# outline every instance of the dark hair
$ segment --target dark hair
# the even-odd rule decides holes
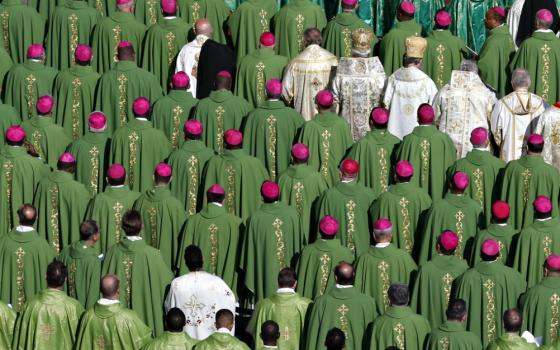
[[[75,172],[76,164],[76,162],[64,162],[58,161],[57,164],[57,169],[61,171],[65,171],[71,173]]]
[[[407,66],[411,64],[419,65],[422,61],[422,59],[420,58],[414,57],[410,57],[404,56],[403,61],[403,66]]]
[[[543,213],[539,212],[535,210],[534,213],[534,217],[537,219],[546,219],[552,216],[552,208],[551,211],[550,211]]]
[[[28,203],[25,203],[27,204],[23,204],[19,209],[18,207],[17,213],[20,225],[27,226],[33,226],[37,218],[37,212],[36,208],[32,205]]]
[[[86,241],[91,239],[93,235],[99,233],[99,227],[95,220],[86,220],[81,223],[79,228],[80,232],[80,238],[82,241]]]
[[[111,186],[117,186],[122,185],[125,183],[126,177],[126,172],[122,177],[114,179],[109,177],[107,177],[108,181],[108,184]]]
[[[399,182],[410,182],[411,179],[413,175],[406,177],[402,177],[397,174],[395,174],[396,177]]]
[[[67,275],[67,268],[65,264],[60,261],[56,260],[48,264],[46,276],[47,284],[49,287],[53,287],[57,288],[62,287],[65,283]]]
[[[275,321],[271,320],[266,320],[261,326],[261,331],[260,336],[264,343],[274,343],[279,339],[280,335],[280,331],[279,326]]]
[[[446,312],[446,316],[448,320],[452,320],[459,321],[466,315],[467,311],[466,303],[464,300],[460,299],[451,299],[449,302]]]
[[[176,307],[172,307],[167,313],[165,317],[165,322],[167,330],[171,332],[182,332],[184,327],[186,324],[186,318],[182,310]]]
[[[306,29],[303,34],[305,43],[308,45],[314,44],[319,45],[323,44],[322,43],[322,39],[321,32],[318,28],[312,27]]]
[[[215,319],[217,324],[225,325],[229,323],[233,323],[234,321],[234,316],[232,312],[230,310],[226,309],[220,309],[216,314]]]
[[[402,283],[392,283],[388,290],[388,295],[391,305],[402,306],[407,305],[409,301],[409,290],[407,285]]]
[[[329,330],[326,336],[325,342],[324,346],[325,345],[328,350],[340,350],[344,349],[345,345],[345,336],[344,332],[340,329],[335,327]]]
[[[351,264],[345,263],[346,262],[341,262],[335,267],[334,274],[336,277],[337,283],[341,285],[350,285],[354,284],[355,272]],[[348,266],[350,269],[350,273],[348,273]]]
[[[225,198],[225,194],[220,194],[207,192],[207,202],[210,203],[219,203],[223,202]]]
[[[122,219],[122,228],[127,236],[138,236],[142,230],[142,226],[143,222],[140,213],[136,210],[132,209],[127,211],[124,215]]]
[[[162,176],[160,175],[156,172],[154,172],[154,182],[157,184],[163,184],[161,183],[167,184],[170,182],[172,175],[168,176]]]
[[[134,60],[135,52],[134,47],[132,46],[126,46],[128,47],[117,48],[117,56],[119,61],[124,60]]]
[[[196,140],[201,140],[202,138],[202,134],[196,135],[189,133],[186,131],[184,131],[185,137],[185,139]]]
[[[266,94],[269,99],[281,99],[282,94],[281,93],[277,94],[266,91],[268,92]]]
[[[523,319],[521,314],[518,309],[513,308],[505,311],[503,315],[503,322],[505,331],[511,333],[520,331],[523,321]]]
[[[542,152],[544,147],[544,143],[537,144],[533,144],[528,142],[527,145],[528,152],[529,151],[533,153],[540,153]]]
[[[20,146],[24,145],[25,141],[25,139],[21,139],[23,140],[17,142],[11,141],[6,138],[5,141],[9,146]]]
[[[492,221],[497,224],[507,224],[509,219],[509,217],[504,219],[500,219],[495,217],[495,216],[492,215]]]
[[[500,256],[500,252],[499,251],[496,255],[492,256],[486,254],[481,251],[480,254],[482,262],[483,261],[484,261],[488,262],[498,260],[496,259]]]
[[[195,245],[189,245],[185,250],[184,255],[185,263],[189,271],[194,271],[199,270],[203,268],[203,257],[201,249]]]
[[[290,288],[294,286],[294,285],[297,281],[297,275],[295,270],[291,268],[287,267],[285,267],[278,273],[277,282],[279,287],[282,288]]]
[[[232,79],[233,78],[224,76],[218,75],[215,78],[215,83],[216,89],[222,89],[231,90],[232,88]]]

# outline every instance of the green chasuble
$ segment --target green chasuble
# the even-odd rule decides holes
[[[434,24],[434,19],[437,12],[442,9],[445,9],[447,3],[443,0],[413,0],[412,2],[416,5],[415,21],[421,25],[423,33],[426,34],[432,33]],[[392,2],[394,11],[394,16],[396,20],[396,13],[398,2]]]
[[[5,76],[9,70],[13,65],[13,61],[7,52],[4,48],[3,45],[0,45],[0,62],[2,62],[2,66],[0,66],[0,84],[3,85]]]
[[[0,129],[1,135],[4,135],[8,128],[12,126],[12,125],[21,124],[21,120],[19,115],[17,111],[11,105],[3,104],[0,100]],[[0,140],[0,148],[6,144],[4,136]],[[0,63],[2,59],[0,56]],[[0,83],[1,86],[1,80]]]
[[[12,59],[14,63],[23,63],[26,59],[26,51],[30,44],[37,43],[42,43],[44,39],[45,25],[45,21],[37,11],[31,7],[24,4],[22,0],[3,0],[0,6],[0,16],[2,23],[1,30],[3,41],[3,46]]]
[[[483,214],[483,218],[482,227],[487,227],[491,221],[491,206],[499,197],[500,183],[498,181],[503,174],[503,169],[505,166],[505,162],[496,157],[489,151],[475,148],[469,152],[465,157],[456,161],[447,171],[449,182],[455,172],[460,171],[465,172],[469,177],[469,185],[464,193],[469,196],[480,204]]]
[[[410,304],[412,309],[416,311],[430,322],[432,329],[437,329],[437,327],[444,323],[446,319],[446,312],[452,288],[452,282],[469,268],[469,266],[466,261],[453,255],[445,255],[439,254],[433,256],[430,261],[420,266],[418,274],[414,282]]]
[[[191,93],[184,90],[171,90],[167,95],[160,98],[153,104],[152,118],[152,122],[155,128],[164,132],[174,149],[179,149],[184,142],[183,131],[185,121],[191,117],[196,106],[199,101],[193,97]],[[174,175],[177,175],[176,170]]]
[[[28,59],[25,63],[14,65],[8,72],[6,76],[4,93],[5,99],[5,103],[13,106],[16,110],[23,121],[27,120],[37,115],[36,106],[36,102],[39,96],[48,95],[52,94],[54,80],[58,72],[56,69],[46,66],[39,61]]]
[[[101,261],[96,248],[81,241],[76,241],[61,251],[59,258],[67,267],[68,273],[66,284],[66,290],[69,296],[76,299],[86,308],[93,306],[99,297],[99,282],[101,278]]]
[[[226,199],[224,205],[227,211],[238,216],[244,221],[259,207],[262,201],[259,191],[260,187],[264,180],[269,178],[268,173],[261,162],[256,158],[248,155],[243,149],[229,150],[226,149],[223,154],[214,156],[208,161],[204,177],[204,189],[207,189],[214,184],[220,184],[225,190]]]
[[[240,267],[244,273],[245,278],[244,283],[253,296],[255,303],[272,295],[277,289],[277,277],[280,270],[286,267],[293,267],[305,243],[305,237],[302,233],[301,221],[296,209],[283,202],[276,202],[272,203],[265,203],[247,219],[246,230],[240,258]]]
[[[507,95],[511,89],[510,81],[511,81],[509,68],[508,67],[509,63],[515,54],[515,46],[507,25],[503,24],[489,31],[485,42],[481,49],[478,61],[479,74],[483,82],[488,85],[497,92],[499,98]]]
[[[420,221],[432,204],[432,200],[426,192],[410,182],[404,183],[399,183],[390,186],[388,192],[382,193],[373,204],[370,209],[370,218],[375,221],[380,218],[388,218],[391,222],[393,226],[393,243],[399,248],[405,250],[412,255],[415,242],[420,236]]]
[[[95,109],[104,112],[107,118],[107,129],[110,133],[123,126],[130,120],[133,115],[132,110],[133,101],[137,98],[142,96],[153,102],[162,96],[162,88],[154,75],[141,68],[137,67],[135,63],[131,61],[120,61],[114,65],[113,69],[103,74],[99,81],[95,99]]]
[[[452,298],[462,298],[468,306],[467,330],[475,333],[482,342],[484,347],[503,333],[502,316],[505,310],[516,307],[518,299],[525,289],[525,282],[519,273],[513,269],[505,266],[499,261],[480,262],[455,280]]]
[[[335,18],[329,21],[323,31],[323,46],[324,48],[338,57],[351,57],[352,43],[352,31],[353,31],[359,28],[371,29],[371,27],[362,20],[353,12],[344,12],[337,14]],[[376,44],[377,40],[374,34],[373,39],[372,46]]]
[[[16,312],[21,311],[27,300],[31,299],[35,294],[46,287],[46,278],[45,280],[47,266],[54,258],[54,252],[45,239],[39,236],[35,230],[24,232],[20,232],[15,229],[0,237],[0,280],[3,287],[0,290],[0,298],[6,303],[11,304]]]
[[[224,29],[227,19],[230,14],[230,10],[225,1],[219,0],[184,0],[182,6],[180,6],[179,11],[182,17],[189,23],[194,23],[199,19],[205,18],[205,19],[209,20],[214,30],[211,39],[219,43],[226,44],[226,37]]]
[[[197,341],[185,333],[181,331],[182,332],[174,332],[166,331],[161,334],[155,339],[149,342],[142,350],[192,350]]]
[[[382,38],[380,46],[380,52],[379,56],[383,64],[387,76],[390,76],[391,74],[402,66],[403,58],[406,52],[405,43],[406,38],[412,36],[420,36],[422,32],[422,27],[413,20],[394,23],[396,25]]]
[[[236,49],[236,60],[239,64],[242,58],[251,53],[259,48],[259,38],[261,33],[270,31],[270,20],[277,11],[276,2],[271,0],[245,0],[231,15],[228,20],[227,25],[231,34],[233,45]]]
[[[447,6],[447,10],[450,14],[452,18],[452,22],[450,28],[453,34],[465,41],[468,47],[478,53],[482,47],[485,40],[486,32],[484,21],[486,13],[489,8],[498,4],[496,0],[485,1],[475,0],[452,0]]]
[[[52,289],[45,289],[28,301],[18,317],[14,330],[14,339],[12,345],[12,349],[25,350],[71,349],[76,339],[76,333],[80,319],[84,309],[80,303],[73,298],[67,296],[64,291]]]
[[[203,251],[204,270],[223,279],[228,286],[237,294],[238,268],[238,256],[240,249],[240,243],[241,235],[244,229],[240,218],[227,212],[225,207],[210,202],[203,210],[188,219],[179,249],[179,252],[184,252],[186,247],[193,244],[199,247]],[[180,276],[188,272],[184,259],[181,253],[176,262],[176,266]]]
[[[181,49],[188,41],[188,34],[193,25],[188,23],[182,18],[178,17],[170,18],[162,17],[157,23],[151,26],[146,33],[143,44],[142,67],[153,74],[154,74],[164,91],[168,90],[170,77],[175,72],[176,58]]]
[[[290,60],[299,54],[304,48],[304,44],[303,33],[305,29],[314,27],[323,30],[327,23],[324,11],[320,6],[308,0],[292,0],[282,7],[273,19],[273,25],[276,38],[276,50],[278,54],[286,57]]]
[[[268,100],[261,103],[259,107],[251,112],[247,117],[244,132],[244,148],[252,155],[261,160],[269,172],[271,179],[276,180],[289,166],[291,155],[291,147],[296,139],[299,130],[305,122],[302,116],[292,108],[285,105],[284,102],[276,100]]]
[[[455,36],[448,30],[435,30],[426,38],[428,45],[424,54],[423,67],[424,71],[434,82],[439,90],[450,81],[452,71],[460,69],[460,64],[463,57],[463,50],[465,50],[465,42],[461,39]]]
[[[14,327],[16,319],[16,312],[4,302],[0,300],[0,347],[4,349],[9,349],[11,346],[13,335]]]
[[[99,243],[95,246],[98,254],[107,252],[110,247],[119,242],[123,238],[125,234],[121,227],[122,223],[122,218],[125,212],[132,208],[135,201],[141,194],[130,190],[126,185],[120,186],[110,186],[108,185],[104,192],[99,193],[90,201],[85,218],[95,220],[99,226],[101,235]]]
[[[397,151],[397,160],[408,160],[413,166],[415,170],[411,182],[428,192],[433,201],[442,198],[446,188],[446,171],[453,163],[456,159],[456,150],[453,142],[448,135],[441,132],[433,125],[416,126],[410,135],[405,136]]]
[[[215,350],[219,349],[238,350],[249,350],[250,348],[243,342],[228,333],[215,332],[207,338],[201,341],[195,345],[195,350]]]
[[[68,151],[74,155],[77,160],[77,166],[75,175],[77,180],[86,186],[92,197],[104,189],[106,169],[108,168],[108,153],[110,149],[110,140],[106,131],[102,132],[89,132],[84,136],[69,145]]]
[[[141,214],[143,221],[143,228],[142,235],[146,243],[151,245],[159,250],[165,262],[169,268],[174,268],[176,259],[183,254],[178,250],[179,238],[182,229],[187,217],[185,211],[181,202],[173,196],[168,186],[156,186],[147,191],[138,198],[134,204],[133,209],[138,210]]]
[[[83,315],[77,337],[76,345],[76,349],[106,350],[109,345],[113,350],[139,350],[152,339],[152,330],[143,323],[135,312],[123,307],[120,303],[108,305],[102,305],[97,302],[94,306],[89,308]]]
[[[82,43],[89,43],[92,31],[98,20],[100,18],[98,13],[95,9],[90,7],[86,1],[70,0],[64,4],[56,8],[49,22],[49,27],[46,42],[47,64],[59,70],[64,70],[74,65],[75,63],[74,53],[77,46]]]
[[[235,82],[235,94],[247,100],[252,108],[260,106],[267,98],[265,88],[266,82],[271,79],[277,79],[282,80],[283,72],[285,67],[288,63],[287,57],[275,54],[274,49],[270,48],[258,48],[242,58],[238,65]]]
[[[560,335],[558,327],[558,304],[560,301],[560,278],[551,276],[549,277],[544,277],[540,283],[529,289],[520,299],[520,305],[523,316],[523,329],[529,331],[536,337],[542,337],[542,344],[550,344],[559,339]]]
[[[257,303],[250,325],[250,329],[256,340],[255,350],[265,350],[262,340],[259,336],[262,324],[268,320],[274,320],[279,326],[281,336],[278,340],[278,345],[281,350],[298,350],[300,345],[301,338],[306,322],[306,313],[311,303],[310,299],[303,297],[292,291],[287,289],[273,293],[267,298]]]
[[[71,142],[70,137],[66,134],[61,126],[57,125],[51,116],[35,116],[23,123],[22,126],[25,130],[26,134],[26,143],[30,144],[35,150],[41,159],[42,159],[50,166],[55,168],[60,156]]]
[[[33,203],[34,207],[38,209],[37,226],[37,230],[41,236],[46,238],[57,254],[66,246],[79,239],[79,225],[83,221],[88,203],[90,199],[90,194],[84,185],[74,180],[73,174],[64,171],[56,170],[49,175],[41,180],[38,184],[35,194]]]
[[[356,160],[360,165],[357,181],[365,186],[372,188],[376,197],[382,193],[387,191],[389,185],[392,181],[393,177],[393,167],[396,153],[400,140],[385,129],[373,129],[355,143],[349,151],[346,158]]]
[[[529,343],[523,338],[517,335],[513,335],[508,333],[506,333],[491,343],[486,348],[486,350],[536,350],[539,348],[535,344]]]
[[[384,349],[394,346],[401,349],[414,350],[419,350],[424,349],[425,342],[431,330],[429,322],[423,317],[414,313],[410,307],[406,306],[390,306],[385,313],[385,314],[376,319],[373,325],[370,339],[369,350]]]
[[[137,21],[132,13],[116,12],[115,13],[99,21],[92,34],[92,47],[94,54],[93,66],[96,71],[101,74],[112,69],[118,61],[117,54],[117,46],[120,41],[129,41],[132,43],[136,53],[136,63],[140,64],[142,43],[147,27],[143,24]]]
[[[461,258],[468,259],[473,244],[474,238],[478,230],[482,218],[480,205],[468,196],[450,193],[447,193],[443,199],[434,201],[433,205],[426,214],[425,220],[422,230],[422,239],[419,243],[419,247],[418,261],[421,264],[431,259],[436,253],[436,246],[437,240],[441,233],[446,230],[450,230],[456,233],[459,238],[459,244],[455,251],[455,255]]]
[[[417,269],[417,265],[409,254],[405,251],[396,247],[392,244],[385,246],[370,246],[368,250],[358,258],[355,264],[356,274],[355,284],[357,289],[364,293],[373,297],[380,309],[382,314],[391,306],[387,294],[390,284],[400,282],[408,285]]]
[[[166,159],[172,149],[170,144],[163,132],[152,127],[151,122],[134,118],[124,126],[115,131],[111,145],[111,164],[120,163],[126,168],[128,181],[128,185],[132,190],[142,192],[150,188],[153,184],[152,178],[156,165]]]
[[[312,300],[316,297],[323,294],[335,285],[334,276],[334,270],[337,264],[342,261],[350,263],[354,262],[354,254],[347,248],[341,245],[340,241],[336,239],[325,240],[319,239],[313,243],[305,247],[298,262],[297,272],[298,278],[297,292],[303,296]]]
[[[56,102],[54,115],[56,123],[64,128],[68,136],[75,140],[85,134],[88,128],[88,119],[90,114],[93,110],[95,89],[100,76],[91,66],[74,65],[74,66],[58,74],[54,82],[53,95]]]
[[[437,328],[432,326],[433,331],[429,336],[427,342],[426,350],[446,350],[450,349],[463,350],[482,350],[482,345],[480,340],[474,333],[466,331],[464,325],[459,322],[450,320],[445,322]]]
[[[156,336],[164,331],[163,318],[164,314],[162,304],[165,297],[166,290],[173,277],[171,270],[166,264],[161,254],[157,249],[147,245],[143,239],[137,240],[132,240],[126,237],[109,249],[103,264],[102,275],[110,273],[114,274],[119,278],[121,291],[119,298],[122,304],[127,306],[137,313],[141,320],[149,326]]]
[[[309,243],[309,233],[313,225],[311,214],[312,206],[315,201],[327,188],[327,183],[320,173],[307,164],[293,164],[284,171],[280,176],[278,180],[278,184],[281,190],[281,199],[286,203],[296,208],[302,221],[302,226],[303,233],[306,237],[305,241]]]
[[[527,282],[527,288],[530,288],[539,283],[543,277],[543,266],[547,257],[552,254],[556,254],[560,253],[560,218],[557,216],[553,218],[542,220],[536,219],[532,225],[527,226],[521,231],[517,240],[515,254],[513,260],[513,267],[520,272],[523,277]]]
[[[350,249],[355,256],[357,258],[369,249],[370,241],[370,232],[368,224],[368,210],[375,198],[374,191],[354,181],[344,182],[340,181],[333,187],[325,191],[318,199],[316,205],[317,210],[314,222],[317,224],[321,218],[327,215],[332,215],[339,221],[339,229],[336,236],[340,241],[342,245]],[[310,234],[310,241],[314,241],[315,237],[318,237],[318,226]]]
[[[544,162],[542,156],[538,155],[523,155],[520,159],[511,161],[507,165],[505,169],[501,189],[501,199],[507,202],[511,208],[510,213],[510,220],[515,230],[520,231],[523,227],[531,225],[534,217],[533,202],[537,196],[542,195],[551,198],[553,206],[552,216],[556,216],[558,211],[558,194],[560,190],[560,175],[555,167]]]
[[[343,118],[332,112],[323,112],[317,114],[310,120],[305,123],[302,129],[299,142],[306,144],[309,148],[309,157],[308,164],[320,172],[329,186],[335,184],[339,178],[339,164],[345,155],[347,150],[352,146],[353,141],[349,125]]]
[[[560,100],[560,89],[556,83],[557,71],[557,65],[560,60],[560,43],[554,32],[550,31],[548,32],[534,32],[531,37],[523,41],[511,63],[511,70],[522,68],[527,70],[532,78],[529,91],[540,96],[546,101],[550,103]]]
[[[359,292],[358,288],[354,287],[346,288],[342,288],[334,287],[324,295],[317,298],[311,307],[310,315],[308,320],[305,349],[310,350],[322,350],[326,349],[324,342],[328,331],[334,327],[336,327],[344,331],[346,336],[345,345],[345,349],[350,350],[356,350],[363,349],[362,345],[365,335],[366,329],[373,321],[379,313],[378,306],[373,298]]]
[[[239,130],[243,120],[251,110],[249,103],[244,99],[234,95],[228,90],[223,89],[210,92],[209,96],[199,101],[193,117],[198,120],[203,124],[204,128],[201,141],[205,142],[206,146],[221,154],[224,150],[223,133],[231,128]]]
[[[205,191],[201,185],[203,180],[202,177],[203,170],[207,162],[215,153],[204,145],[201,141],[195,140],[190,140],[184,143],[180,148],[172,152],[167,161],[174,171],[175,175],[173,180],[170,184],[171,193],[182,202],[188,218],[201,210]]]
[[[542,350],[556,350],[560,349],[560,340],[558,340],[556,341],[550,345],[546,346],[546,345],[539,348]]]
[[[33,157],[27,154],[25,147],[6,146],[0,147],[0,236],[4,235],[14,227],[18,225],[18,218],[17,211],[23,203],[32,203],[35,189],[38,183],[43,177],[47,176],[50,170],[40,159]]]
[[[508,266],[512,266],[514,254],[515,254],[515,241],[517,241],[517,233],[509,223],[504,225],[492,223],[485,230],[479,231],[476,235],[470,254],[469,263],[470,261],[471,266],[475,266],[477,262],[481,261],[481,255],[480,255],[482,243],[486,240],[491,239],[495,240],[499,243],[500,249],[500,255],[498,259]]]

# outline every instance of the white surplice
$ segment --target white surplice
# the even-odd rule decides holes
[[[451,77],[450,82],[443,87],[436,96],[434,102],[434,107],[436,115],[436,120],[439,125],[439,130],[449,135],[454,143],[457,150],[457,159],[465,157],[468,152],[472,150],[472,145],[470,142],[470,134],[473,129],[480,127],[489,128],[489,121],[493,107],[497,100],[494,93],[487,88],[476,73],[463,71],[453,71]]]
[[[417,118],[417,109],[423,103],[427,103],[432,104],[435,97],[438,91],[436,86],[432,79],[422,71],[415,67],[401,67],[389,77],[383,97],[383,103],[390,112],[388,127],[389,132],[401,139],[410,133],[418,125]]]
[[[183,46],[177,57],[176,72],[183,71],[189,76],[190,80],[190,86],[187,91],[191,92],[196,99],[197,73],[197,69],[200,51],[202,46],[209,38],[206,36],[200,34],[192,41]]]
[[[370,130],[369,121],[369,117],[372,109],[380,104],[381,95],[386,81],[386,75],[383,66],[378,57],[360,58],[354,57],[340,58],[335,77],[332,84],[332,88],[335,100],[338,105],[339,113],[350,125],[353,138],[355,140],[362,138]]]
[[[534,132],[542,135],[544,139],[543,157],[545,161],[560,170],[560,108],[552,104],[539,118]]]
[[[177,307],[181,309],[186,317],[187,323],[183,330],[193,338],[199,340],[205,339],[216,331],[215,324],[215,313],[221,309],[228,309],[235,315],[236,302],[235,295],[225,282],[220,278],[206,272],[198,271],[200,272],[191,272],[174,279],[171,284],[170,290],[165,302],[165,308],[166,312],[173,307]]]
[[[505,161],[515,160],[520,158],[527,138],[533,131],[536,126],[536,119],[545,111],[543,99],[537,95],[525,91],[519,90],[509,94],[501,99],[496,103],[491,116],[491,129],[496,143],[500,148],[500,158]]]

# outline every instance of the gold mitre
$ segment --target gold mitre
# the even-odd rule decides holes
[[[358,28],[352,32],[352,47],[356,49],[365,50],[370,50],[373,39],[373,33],[369,29],[363,28]]]
[[[407,38],[405,42],[406,50],[406,56],[413,58],[418,58],[422,59],[427,45],[427,40],[421,37],[412,36]]]

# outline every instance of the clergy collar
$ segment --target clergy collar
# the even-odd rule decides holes
[[[292,288],[278,288],[276,292],[280,294],[291,294],[295,293],[295,290]]]
[[[30,226],[20,225],[16,227],[16,231],[24,233],[25,232],[30,232],[34,230],[34,228]]]
[[[337,283],[335,286],[337,287],[335,288],[341,289],[345,289],[352,288],[355,286],[351,285],[341,285]]]
[[[147,122],[148,120],[147,118],[139,117],[134,118],[139,121],[143,121]]]
[[[541,32],[546,33],[553,32],[552,30],[548,29],[538,29],[533,32]]]
[[[109,188],[120,188],[124,187],[124,184],[120,185],[109,186],[111,187]]]
[[[268,101],[272,101],[277,102],[275,101],[280,101],[280,99],[273,98],[269,98],[269,99],[266,100]]]
[[[275,346],[263,345],[263,348],[266,349],[278,349],[278,346]]]
[[[231,336],[231,331],[227,328],[223,327],[218,329],[217,328],[216,333],[230,334]]]
[[[208,204],[214,205],[219,207],[223,207],[223,203],[213,202],[212,202]]]
[[[162,18],[167,19],[174,19],[178,17],[174,16],[165,16]]]
[[[341,179],[341,182],[344,183],[350,183],[355,181],[355,178],[349,178],[347,179]]]
[[[125,239],[132,241],[138,241],[142,240],[142,237],[140,236],[125,236]]]
[[[506,226],[509,224],[505,223],[497,223],[494,225],[501,226]]]
[[[41,63],[42,63],[42,60],[41,59],[37,59],[29,58],[28,60],[32,62]]]
[[[387,247],[392,243],[388,242],[383,242],[385,243],[379,243],[375,244],[375,248],[383,248]]]
[[[549,218],[539,219],[538,218],[534,220],[541,222],[548,221],[552,219],[552,217],[547,217]]]
[[[120,303],[120,301],[118,299],[114,300],[112,299],[102,298],[97,301],[99,305],[112,305]]]

